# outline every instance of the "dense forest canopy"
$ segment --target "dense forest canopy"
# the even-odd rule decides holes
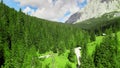
[[[42,61],[45,61],[37,58],[39,56],[35,53],[43,54],[51,51],[54,53],[58,53],[60,55],[66,52],[66,50],[70,50],[70,52],[68,56],[67,56],[70,62],[75,63],[74,56],[73,48],[78,47],[82,47],[82,57],[80,58],[81,60],[81,68],[105,68],[103,67],[110,68],[119,68],[120,66],[119,64],[120,60],[120,53],[119,55],[120,50],[120,48],[119,50],[120,45],[117,33],[120,29],[120,17],[118,17],[111,19],[105,19],[101,18],[95,19],[91,19],[84,22],[89,22],[93,23],[89,25],[89,27],[88,28],[85,24],[87,23],[82,23],[82,28],[80,24],[74,24],[76,25],[70,24],[66,24],[50,21],[45,20],[30,16],[23,13],[21,9],[19,11],[15,11],[15,9],[11,8],[10,8],[7,6],[2,2],[0,4],[0,64],[1,68],[42,68]],[[100,36],[104,33],[108,34],[105,36],[103,36],[103,39],[100,44],[97,44],[97,43],[91,46],[96,46],[95,49],[91,55],[89,55],[87,54],[88,48],[88,44],[96,41],[96,37],[99,36]],[[65,67],[66,68],[71,68],[71,66],[68,62]],[[46,65],[46,68],[49,68],[49,65]],[[98,25],[98,27],[95,26]],[[102,24],[99,23],[101,22]],[[92,24],[95,23],[97,24]]]
[[[54,22],[41,19],[35,18],[37,17],[32,17],[23,13],[22,14],[21,8],[18,12],[13,9],[14,8],[9,8],[9,7],[2,3],[0,3],[0,48],[1,54],[0,52],[1,65],[3,65],[3,67],[18,68],[24,67],[24,64],[29,61],[26,61],[25,63],[25,58],[26,60],[30,57],[27,57],[26,59],[26,54],[29,56],[28,53],[31,54],[34,52],[39,51],[39,53],[44,53],[48,51],[53,51],[53,52],[61,54],[62,53],[66,50],[64,49],[69,49],[77,46],[78,44],[81,45],[85,44],[84,41],[84,39],[90,38],[89,37],[87,33],[88,32],[83,31],[79,28],[75,27],[71,25]],[[31,50],[34,51],[30,53]],[[36,62],[37,60],[33,61]],[[81,40],[82,42],[79,41]]]

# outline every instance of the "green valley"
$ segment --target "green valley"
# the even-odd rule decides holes
[[[27,15],[28,14],[23,13],[21,9],[18,11],[5,5],[2,1],[0,4],[0,67],[3,68],[120,68],[120,64],[119,66],[120,60],[120,17],[108,18],[109,14],[104,14],[102,17],[89,19],[85,21],[75,24],[68,24],[59,22],[51,21],[46,20]],[[74,49],[78,47],[82,47],[81,48],[80,52],[81,56],[78,61],[75,53],[74,54]],[[80,61],[80,66],[77,62]]]

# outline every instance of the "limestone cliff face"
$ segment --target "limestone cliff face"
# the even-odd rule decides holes
[[[75,17],[73,16],[72,16],[67,20],[69,24],[69,21],[71,22],[70,23],[74,23],[86,20],[87,19],[95,17],[98,17],[104,14],[104,13],[108,13],[114,11],[120,11],[120,0],[89,0],[86,2],[88,2],[86,6],[85,7],[81,9],[77,12],[80,16],[76,16],[79,17],[75,20],[77,21],[72,22],[69,20],[73,19]]]
[[[74,13],[74,14],[70,16],[69,20],[66,21],[66,23],[72,23],[77,21],[77,19],[78,21],[81,15],[79,12],[78,12]]]

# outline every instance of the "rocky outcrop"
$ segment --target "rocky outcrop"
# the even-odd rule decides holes
[[[104,2],[108,3],[112,0],[102,0],[99,2],[103,3]]]
[[[66,22],[67,23],[74,23],[75,22],[80,18],[81,14],[78,12],[77,12],[72,15],[71,16]]]
[[[94,18],[99,17],[104,14],[107,13],[114,11],[119,11],[120,9],[120,0],[89,0],[86,2],[88,2],[86,6],[77,12],[77,15],[76,13],[71,16],[67,21],[67,22],[74,23],[86,20],[87,19],[89,19],[94,17],[96,17]],[[71,21],[71,19],[74,19],[74,21]]]

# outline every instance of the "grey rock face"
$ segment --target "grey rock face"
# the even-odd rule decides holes
[[[106,2],[107,3],[111,1],[112,0],[101,0],[101,3]]]
[[[77,12],[72,15],[70,17],[66,22],[67,23],[74,23],[75,22],[80,18],[81,14],[78,12]]]
[[[104,14],[107,13],[114,11],[120,11],[120,0],[88,0],[87,3],[88,1],[87,5],[76,13],[70,16],[70,18],[65,22],[68,23],[75,23],[83,21],[91,18],[95,18],[99,17]]]

